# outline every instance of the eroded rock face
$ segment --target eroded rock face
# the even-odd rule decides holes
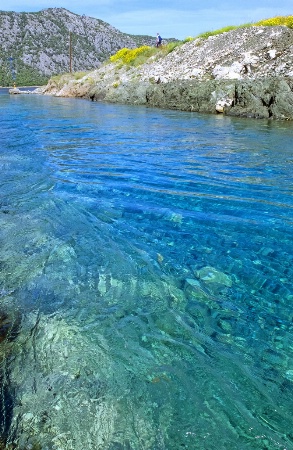
[[[227,114],[238,116],[258,118],[268,118],[293,120],[293,79],[285,79],[268,78],[242,83],[235,83],[235,96],[233,104],[231,108],[227,109]]]
[[[148,105],[190,111],[210,113],[224,113],[227,115],[254,118],[269,118],[281,120],[293,120],[293,79],[266,78],[253,81],[248,80],[229,82],[227,80],[215,81],[210,80],[205,82],[176,82],[149,88],[147,92]]]
[[[60,81],[58,87],[51,81],[43,92],[52,95],[81,97],[93,100],[146,105],[166,108],[209,113],[223,113],[229,115],[256,118],[269,118],[283,120],[293,120],[293,71],[292,67],[293,49],[293,30],[283,26],[277,27],[254,27],[235,30],[205,39],[197,39],[178,48],[163,58],[160,54],[149,59],[147,63],[137,68],[119,67],[114,64],[105,65],[77,81],[71,80]]]

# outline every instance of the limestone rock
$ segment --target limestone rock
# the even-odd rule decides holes
[[[51,81],[43,92],[52,95],[82,97],[97,101],[101,100],[110,102],[136,104],[179,110],[209,113],[222,113],[233,116],[286,120],[293,120],[293,74],[292,69],[293,31],[285,26],[271,27],[259,27],[255,26],[235,30],[205,39],[196,39],[176,48],[169,55],[158,54],[139,67],[119,67],[114,64],[107,64],[93,71],[79,80],[65,78],[57,84]]]
[[[195,279],[194,279],[189,278],[185,280],[185,292],[187,296],[187,298],[191,299],[191,298],[195,299],[199,301],[204,301],[208,299],[208,295],[203,289],[199,281]]]
[[[210,266],[206,266],[198,270],[196,274],[198,278],[206,283],[206,284],[215,283],[228,287],[232,287],[232,280],[229,276],[222,272]]]

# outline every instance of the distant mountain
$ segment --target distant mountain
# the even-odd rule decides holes
[[[70,72],[70,40],[71,42],[71,66],[73,72],[89,70],[100,66],[100,64],[123,47],[134,48],[141,45],[154,45],[155,38],[150,36],[138,36],[125,34],[102,20],[75,14],[63,8],[50,8],[34,13],[21,13],[0,11],[0,86],[12,85],[14,80],[18,86],[31,85],[42,85],[54,74]]]

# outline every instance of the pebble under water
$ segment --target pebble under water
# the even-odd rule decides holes
[[[8,449],[109,450],[192,450],[293,449],[293,343],[292,339],[293,295],[292,183],[293,163],[293,123],[238,119],[181,112],[31,95],[10,96],[3,90],[0,96],[0,139],[1,196],[0,205],[0,374],[1,390],[0,411],[1,445]]]

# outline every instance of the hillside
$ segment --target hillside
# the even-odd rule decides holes
[[[124,103],[139,104],[191,111],[226,114],[260,118],[293,119],[293,30],[285,26],[253,26],[248,28],[241,28],[210,37],[207,39],[199,38],[180,46],[167,55],[162,51],[151,57],[143,64],[137,67],[115,63],[106,64],[79,80],[69,78],[51,79],[44,93],[62,96],[71,96]]]
[[[53,74],[68,72],[70,67],[69,46],[71,31],[72,53],[72,71],[86,71],[98,67],[113,54],[123,47],[135,48],[140,45],[154,45],[155,38],[148,36],[134,36],[123,33],[102,20],[75,14],[63,8],[50,8],[34,13],[21,13],[0,11],[0,86],[12,85],[14,80],[19,85],[32,85],[45,84]]]

